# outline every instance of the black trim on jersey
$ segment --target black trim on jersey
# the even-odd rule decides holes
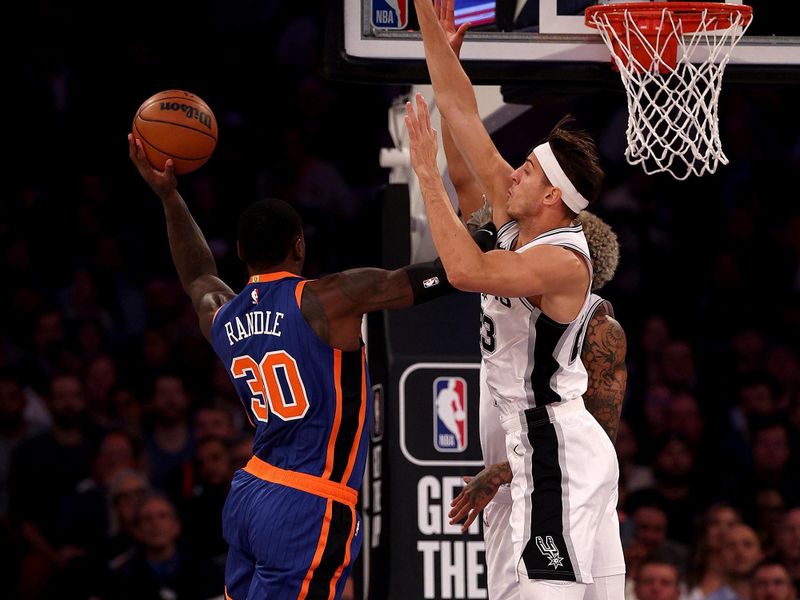
[[[531,525],[530,538],[523,550],[522,557],[529,578],[539,580],[576,581],[576,576],[564,537],[563,524],[564,507],[561,495],[567,491],[562,489],[562,471],[559,462],[559,443],[555,428],[545,407],[538,407],[524,411],[528,427],[527,438],[533,450],[532,465],[533,488],[530,521]]]
[[[578,224],[565,227],[556,228],[545,232],[536,237],[530,241],[535,241],[561,233],[577,233],[583,230],[582,224]]]
[[[330,500],[332,504],[332,511],[327,540],[320,561],[312,576],[306,597],[309,600],[327,600],[330,596],[330,584],[337,570],[343,565],[350,535],[353,525],[353,514],[349,506]],[[337,584],[341,584],[341,579]]]
[[[500,227],[497,231],[497,238],[499,239],[500,236],[505,233],[508,228],[517,223],[515,220],[510,220]]]
[[[581,324],[579,331],[575,338],[575,342],[570,357],[570,364],[575,361],[580,351],[583,347],[589,324],[599,306],[607,301],[598,295],[594,295],[594,299],[588,306],[584,320]]]
[[[348,481],[342,481],[353,446],[358,442],[354,439],[358,433],[359,419],[362,401],[362,350],[356,351],[341,351],[341,370],[342,409],[340,423],[334,449],[333,463],[330,480],[346,484]]]
[[[535,332],[534,363],[530,378],[535,403],[537,407],[552,403],[561,401],[561,397],[551,388],[551,379],[560,367],[554,353],[563,335],[570,324],[562,324],[553,320],[541,311],[534,325]]]

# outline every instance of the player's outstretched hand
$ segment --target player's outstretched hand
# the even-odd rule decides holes
[[[510,482],[511,478],[509,463],[499,463],[485,468],[474,477],[463,477],[466,485],[461,492],[451,503],[451,509],[448,515],[450,519],[450,524],[455,524],[466,518],[462,526],[462,533],[466,531],[486,506],[494,497],[501,484]]]
[[[460,27],[456,28],[455,24],[454,9],[455,0],[435,0],[434,4],[440,25],[445,32],[449,45],[457,57],[459,57],[465,34],[470,27],[470,23],[463,23]]]
[[[146,157],[141,141],[135,138],[132,134],[128,134],[129,156],[142,177],[158,196],[163,200],[177,187],[177,180],[174,171],[174,165],[172,159],[167,159],[164,171],[159,171],[151,166]]]
[[[405,121],[409,134],[410,155],[412,167],[420,179],[432,176],[439,177],[437,162],[438,143],[436,130],[432,128],[427,104],[424,97],[418,93],[415,98],[416,102],[416,112],[411,102],[406,103],[407,114]]]

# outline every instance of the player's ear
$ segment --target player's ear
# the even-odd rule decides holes
[[[294,259],[298,262],[303,261],[305,257],[305,246],[304,237],[301,232],[295,240],[292,248]]]
[[[561,192],[560,188],[556,187],[552,187],[549,193],[545,196],[545,204],[556,204],[561,202]]]

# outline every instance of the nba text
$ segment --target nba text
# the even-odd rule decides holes
[[[487,598],[486,577],[484,562],[484,543],[480,538],[479,520],[474,521],[468,531],[469,536],[479,538],[465,540],[459,524],[451,525],[447,514],[452,500],[464,485],[461,476],[435,477],[429,474],[419,480],[417,488],[417,508],[418,526],[420,534],[434,539],[421,539],[417,541],[417,549],[423,564],[424,599],[440,598],[444,599],[459,598]],[[446,535],[457,539],[443,539]]]
[[[281,336],[280,325],[280,320],[284,317],[284,313],[280,312],[266,311],[257,310],[245,313],[245,317],[244,321],[237,316],[231,321],[226,322],[224,326],[229,342],[231,346],[253,335],[269,335],[279,337]]]

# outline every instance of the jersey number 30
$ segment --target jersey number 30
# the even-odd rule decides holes
[[[294,358],[284,351],[274,351],[266,354],[259,363],[247,355],[236,357],[231,363],[231,372],[235,378],[248,377],[247,383],[252,394],[250,405],[253,413],[259,421],[268,422],[270,411],[285,421],[296,420],[304,417],[309,406],[304,385]],[[278,373],[282,369],[290,396],[289,398],[278,380]]]

